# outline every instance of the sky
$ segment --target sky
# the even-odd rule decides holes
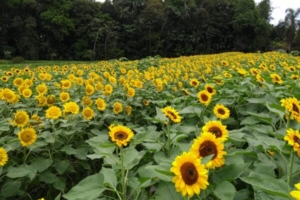
[[[300,0],[271,0],[271,5],[273,8],[272,14],[271,15],[274,19],[269,22],[272,24],[277,25],[280,20],[284,20],[286,14],[285,11],[288,7],[289,8],[295,9],[300,8]],[[263,0],[255,0],[256,3],[258,3],[262,1]]]

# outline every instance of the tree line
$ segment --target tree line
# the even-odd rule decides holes
[[[291,9],[287,10],[286,20],[275,26],[270,24],[272,7],[269,0],[263,0],[260,4],[255,4],[254,0],[123,0],[107,0],[103,3],[88,0],[0,0],[0,59],[9,59],[15,56],[21,56],[29,60],[100,60],[124,57],[128,59],[138,59],[149,56],[174,57],[185,55],[216,53],[228,51],[240,51],[244,52],[267,51],[282,48],[288,50],[300,48],[300,38],[297,17],[300,11]]]

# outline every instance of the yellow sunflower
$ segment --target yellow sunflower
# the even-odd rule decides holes
[[[149,105],[149,101],[145,99],[143,99],[142,102],[145,106],[148,106]]]
[[[285,142],[286,140],[290,146],[293,146],[293,150],[297,152],[297,153],[300,158],[300,135],[299,130],[294,130],[290,128],[291,129],[288,129],[285,137],[284,138]]]
[[[90,95],[94,94],[95,89],[94,88],[92,85],[86,85],[86,89],[85,87],[86,91],[86,95]]]
[[[72,101],[69,101],[71,102],[66,103],[63,105],[64,109],[64,113],[68,113],[77,114],[79,113],[79,107],[77,103]]]
[[[54,105],[55,101],[55,96],[53,95],[48,95],[46,102],[48,106],[50,106]]]
[[[19,78],[15,78],[13,82],[14,86],[19,87],[23,85],[23,79],[18,77]]]
[[[81,103],[83,104],[81,105],[87,106],[91,106],[93,102],[92,99],[87,96],[84,96],[82,99]]]
[[[115,102],[113,106],[113,110],[114,114],[118,114],[122,112],[123,110],[123,105],[121,103],[117,102]]]
[[[183,89],[180,90],[187,96],[189,96],[189,94],[188,90],[187,90],[183,88]]]
[[[41,122],[42,124],[42,121],[40,117],[36,114],[33,114],[30,119],[29,124],[31,126],[35,126],[40,124]]]
[[[280,86],[283,82],[281,76],[277,75],[279,74],[274,73],[269,76],[272,78],[272,82],[275,83],[280,84]]]
[[[39,95],[34,98],[38,101],[38,106],[41,107],[45,106],[46,104],[47,106],[47,98],[46,97],[42,95]]]
[[[181,117],[177,111],[173,108],[170,106],[168,106],[160,110],[164,113],[164,115],[167,117],[172,121],[175,123],[180,123],[181,121]]]
[[[7,82],[9,78],[7,77],[9,76],[2,76],[1,79],[3,82]]]
[[[91,107],[87,107],[83,109],[82,114],[84,118],[84,119],[89,120],[90,120],[94,117],[94,113],[93,109],[89,108]]]
[[[6,164],[8,160],[8,156],[6,150],[5,149],[1,147],[0,150],[0,166],[2,166],[2,167]]]
[[[32,94],[32,93],[31,89],[27,88],[22,91],[22,94],[25,98],[29,98]]]
[[[221,121],[209,121],[205,124],[206,125],[202,127],[202,131],[205,132],[209,132],[213,133],[216,137],[216,138],[220,138],[224,141],[227,140],[228,136],[228,132],[227,127],[220,122]]]
[[[135,89],[130,87],[129,87],[127,92],[127,96],[130,97],[134,97],[135,95]]]
[[[203,90],[201,91],[197,94],[197,95],[199,102],[205,105],[206,106],[208,106],[211,101],[212,97],[212,96],[207,90]]]
[[[210,84],[206,84],[205,86],[205,90],[212,95],[216,94],[216,92],[215,88],[211,85]]]
[[[210,169],[214,169],[216,167],[220,167],[224,165],[225,161],[224,155],[226,155],[226,151],[225,153],[224,148],[223,140],[216,137],[213,133],[209,132],[202,132],[200,136],[195,139],[190,150],[190,152],[197,156],[197,157],[202,159],[203,158],[210,155],[215,154],[209,162],[205,164],[206,167]]]
[[[291,196],[297,200],[300,200],[300,182],[296,184],[295,185],[296,190],[291,191],[290,194]]]
[[[126,106],[126,113],[128,116],[131,115],[132,111],[132,107],[130,106]]]
[[[47,84],[42,83],[44,84],[40,84],[36,87],[36,91],[40,94],[44,94],[47,93],[48,89],[46,85]]]
[[[109,135],[113,143],[114,141],[119,147],[123,146],[127,146],[127,144],[131,139],[134,135],[131,129],[125,126],[120,125],[114,126],[110,127]]]
[[[290,97],[290,98],[283,99],[280,101],[282,106],[284,106],[287,111],[290,112],[290,117],[292,120],[296,119],[299,123],[300,121],[300,101],[294,97]]]
[[[67,92],[61,92],[59,96],[61,101],[64,102],[66,102],[70,100],[70,94]]]
[[[36,142],[37,137],[36,132],[33,128],[26,128],[24,129],[23,129],[18,133],[18,137],[23,147],[24,146],[29,146]]]
[[[96,101],[96,103],[98,110],[103,111],[106,109],[106,103],[104,99],[100,98],[99,97]]]
[[[66,90],[70,88],[71,86],[72,85],[70,80],[62,80],[61,83],[61,87],[62,89],[66,89]]]
[[[213,109],[213,111],[216,117],[221,119],[225,119],[229,118],[230,114],[230,110],[222,104],[217,104]]]
[[[46,118],[53,119],[58,119],[62,114],[61,109],[59,107],[55,106],[52,106],[46,110]]]
[[[191,197],[195,194],[200,194],[201,190],[205,190],[209,184],[208,181],[208,171],[202,163],[201,165],[201,159],[198,158],[193,154],[189,152],[183,152],[183,154],[175,158],[175,161],[172,162],[172,166],[170,170],[170,171],[174,173],[175,175],[172,181],[175,185],[176,190],[177,192],[181,192],[183,197],[187,195]]]
[[[196,88],[197,87],[198,87],[200,83],[199,82],[197,79],[194,78],[190,80],[190,85]]]
[[[25,112],[27,111],[19,110],[14,114],[14,118],[13,122],[14,126],[23,127],[27,125],[29,121],[29,115]]]
[[[113,92],[113,88],[110,84],[106,84],[104,87],[104,93],[109,94],[111,94]]]

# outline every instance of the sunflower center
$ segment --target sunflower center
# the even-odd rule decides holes
[[[292,105],[292,110],[297,113],[299,113],[299,108],[297,106],[297,104],[296,106],[293,102]]]
[[[300,138],[299,138],[296,136],[293,137],[294,142],[300,144]]]
[[[274,77],[276,81],[279,81],[279,78],[276,76]]]
[[[172,115],[170,116],[174,119],[177,119],[177,117],[173,112],[169,111],[166,112],[170,115]]]
[[[217,155],[218,152],[217,151],[216,145],[211,141],[206,141],[202,143],[199,149],[199,153],[201,157],[205,157],[208,156],[212,154],[214,154],[213,158],[211,159],[214,159]]]
[[[120,132],[116,132],[114,135],[115,138],[119,140],[126,140],[128,136],[125,132],[119,131]]]
[[[85,113],[85,116],[89,117],[90,115],[91,117],[92,113],[90,110],[85,110],[84,115]]]
[[[219,108],[218,111],[219,114],[224,115],[225,114],[225,110],[221,108]]]
[[[25,116],[23,115],[20,115],[16,116],[16,120],[15,118],[16,123],[21,124],[25,121]]]
[[[216,138],[222,137],[222,131],[217,127],[211,127],[211,129],[210,127],[208,131],[212,133],[216,136]]]
[[[204,94],[201,94],[201,98],[203,101],[207,101],[208,100],[208,96]]]
[[[25,133],[22,133],[21,137],[22,141],[26,143],[30,141],[31,141],[32,137],[31,133],[27,132],[23,132]]]
[[[197,82],[196,81],[192,81],[192,85],[195,86],[197,85]]]
[[[198,173],[194,164],[189,162],[184,163],[181,167],[180,170],[182,177],[183,181],[188,185],[192,185],[196,183],[198,179]]]
[[[207,91],[210,93],[213,93],[213,89],[211,87],[207,87]]]

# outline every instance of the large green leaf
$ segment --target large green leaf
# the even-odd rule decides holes
[[[251,163],[236,163],[225,166],[213,174],[212,179],[213,177],[214,182],[218,183],[225,180],[232,181],[236,179],[242,175],[247,169],[249,167]]]
[[[50,159],[46,159],[39,157],[37,159],[33,161],[31,165],[30,165],[31,167],[39,172],[41,172],[45,170],[50,167],[53,162],[54,161]]]
[[[6,176],[10,178],[21,178],[26,176],[30,178],[32,181],[33,179],[34,178],[36,174],[36,170],[33,168],[29,166],[25,165],[22,165],[18,167],[11,167],[9,168],[7,173]]]
[[[224,181],[219,184],[218,183],[213,193],[218,199],[223,200],[233,200],[236,192],[234,185],[227,181]]]
[[[64,198],[68,200],[83,200],[81,199],[89,200],[93,200],[101,195],[105,188],[103,185],[104,176],[99,173],[96,174],[92,175],[87,177],[82,180],[67,193],[68,194],[63,195]]]
[[[21,186],[21,181],[12,181],[8,182],[2,186],[1,191],[2,196],[5,198],[13,196],[18,192]]]
[[[130,169],[131,169],[138,164],[141,159],[145,154],[146,153],[145,151],[141,151],[139,152],[134,148],[131,147],[123,150],[125,151],[124,155],[124,165],[125,169],[129,170]]]
[[[180,193],[176,192],[175,188],[173,183],[169,183],[161,181],[158,186],[158,187],[156,191],[156,198],[154,199],[169,200],[181,200],[183,199]]]
[[[101,176],[102,174],[103,180],[103,185],[107,185],[112,188],[116,188],[117,183],[117,179],[116,174],[114,170],[109,168],[105,168],[103,167],[100,172]]]

